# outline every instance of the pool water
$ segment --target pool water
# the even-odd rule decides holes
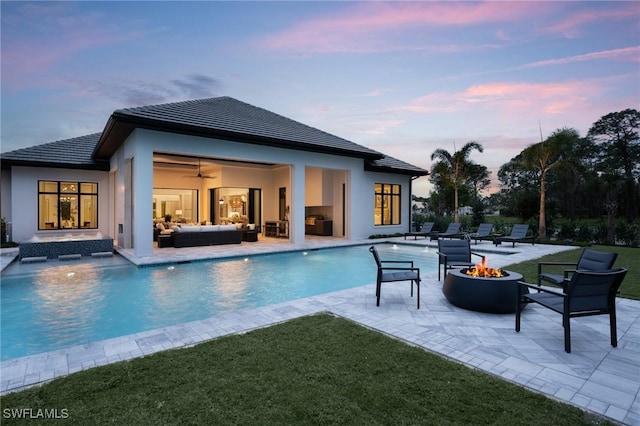
[[[177,324],[240,310],[260,307],[368,284],[375,283],[376,267],[368,245],[349,247],[263,255],[246,258],[206,261],[140,268],[129,264],[104,268],[97,262],[88,262],[57,264],[34,273],[3,276],[1,286],[1,359],[5,360]],[[377,248],[383,260],[413,260],[422,272],[437,270],[437,259],[433,249],[398,245],[378,244]]]

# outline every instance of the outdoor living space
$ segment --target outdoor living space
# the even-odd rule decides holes
[[[47,353],[2,362],[1,392],[19,389],[91,367],[133,358],[168,349],[189,346],[220,336],[242,332],[321,312],[329,312],[433,352],[576,406],[626,424],[638,424],[640,417],[640,301],[617,298],[618,320],[618,348],[609,346],[609,328],[607,316],[590,317],[578,320],[573,324],[574,351],[570,354],[564,352],[562,342],[562,328],[557,314],[534,306],[527,307],[524,317],[529,323],[520,334],[514,331],[514,315],[480,313],[459,308],[450,304],[443,295],[436,271],[424,272],[422,284],[422,303],[419,311],[404,282],[383,287],[381,305],[376,308],[375,283],[355,288],[234,313]],[[362,240],[348,243],[340,238],[307,240],[303,245],[286,244],[277,239],[266,239],[259,244],[247,244],[176,249],[154,249],[153,258],[136,259],[131,252],[120,250],[120,254],[139,265],[265,253],[283,250],[302,250],[352,244],[392,243],[405,244],[401,237],[382,240]],[[500,267],[566,250],[572,247],[552,245],[522,245],[514,247],[494,247],[491,242],[481,242],[475,249],[486,253],[491,266]],[[429,241],[409,242],[436,251],[436,245]],[[21,265],[20,268],[47,267],[43,264]]]

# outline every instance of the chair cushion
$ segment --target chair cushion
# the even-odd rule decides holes
[[[564,281],[564,276],[560,274],[545,273],[543,274],[539,274],[542,279],[559,285],[560,284]]]
[[[399,281],[418,280],[418,273],[411,271],[397,271],[395,272],[387,272],[382,274],[382,281]]]

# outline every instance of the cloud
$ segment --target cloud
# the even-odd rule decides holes
[[[563,65],[571,63],[582,62],[596,60],[610,60],[627,61],[640,62],[640,46],[631,47],[595,52],[591,52],[586,54],[554,59],[539,61],[523,65],[520,69],[531,68],[548,66]]]
[[[389,129],[395,128],[400,126],[404,124],[404,120],[397,119],[395,120],[384,120],[363,122],[359,122],[353,123],[355,130],[356,134],[383,135],[388,133]]]
[[[419,97],[398,109],[418,113],[441,112],[455,112],[459,113],[482,110],[493,111],[510,115],[542,110],[551,113],[557,113],[569,110],[576,107],[590,97],[594,97],[600,92],[600,88],[591,81],[565,81],[554,83],[499,82],[475,85],[471,86],[460,92],[438,92]]]
[[[192,74],[183,80],[173,80],[172,83],[182,92],[189,97],[200,98],[209,97],[213,96],[214,90],[220,87],[221,83],[214,78],[200,74]]]
[[[74,87],[66,92],[75,98],[100,99],[112,99],[121,107],[130,107],[156,104],[181,100],[212,97],[223,85],[218,79],[206,75],[194,73],[181,78],[166,81],[132,80],[121,76],[111,80],[75,80],[66,84]]]
[[[80,12],[73,2],[42,2],[36,3],[2,2],[2,35],[3,89],[18,90],[51,81],[45,78],[55,66],[64,62],[71,61],[81,52],[89,52],[95,49],[107,46],[113,46],[130,42],[141,37],[145,34],[144,30],[126,28],[108,23],[108,17],[97,11]]]
[[[582,36],[584,27],[593,23],[605,21],[617,21],[629,19],[637,20],[640,15],[640,9],[636,2],[605,2],[606,6],[602,8],[596,8],[583,10],[579,10],[562,17],[557,21],[545,26],[541,26],[539,30],[544,33],[562,34],[565,38],[577,38]]]
[[[545,11],[530,2],[511,2],[507,8],[502,2],[426,2],[358,3],[333,15],[301,22],[279,33],[264,38],[258,43],[266,49],[322,53],[345,52],[371,52],[410,49],[425,49],[421,41],[402,42],[393,40],[390,36],[405,29],[460,26],[500,22],[511,22],[533,14],[548,13],[554,6],[548,2]],[[442,43],[434,43],[429,49],[442,49]],[[452,46],[457,50],[461,47]]]

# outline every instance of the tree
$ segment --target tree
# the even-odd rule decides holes
[[[459,190],[469,176],[470,168],[474,163],[468,158],[473,149],[483,152],[483,147],[475,141],[467,142],[459,151],[456,151],[452,154],[445,150],[440,148],[435,150],[431,156],[431,161],[438,160],[432,167],[432,179],[438,179],[447,184],[452,186],[454,194],[454,222],[458,224],[459,220],[458,208],[459,210]]]
[[[634,109],[628,109],[608,114],[600,118],[590,129],[587,136],[601,147],[600,167],[602,172],[614,176],[618,171],[622,174],[624,181],[626,196],[621,200],[624,204],[626,217],[628,222],[633,221],[639,214],[639,199],[636,180],[640,178],[640,139],[639,135],[640,119],[640,112]]]
[[[546,140],[528,147],[522,153],[522,166],[526,169],[535,171],[538,176],[539,182],[539,226],[538,233],[541,240],[546,240],[546,178],[548,173],[561,164],[563,147],[570,145],[580,139],[578,132],[573,129],[562,128],[564,129],[557,130]]]

